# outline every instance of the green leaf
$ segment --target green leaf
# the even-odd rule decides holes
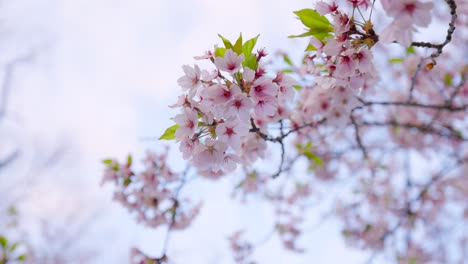
[[[326,43],[325,39],[328,38],[332,37],[333,36],[329,33],[328,32],[324,33],[319,31],[314,30],[310,30],[306,32],[299,35],[291,35],[287,37],[290,38],[299,38],[303,37],[314,36],[321,41]]]
[[[414,256],[411,256],[408,261],[408,264],[417,264],[418,258]]]
[[[408,54],[412,54],[416,52],[415,51],[414,46],[409,46],[406,50],[406,51]]]
[[[11,206],[8,208],[8,214],[11,216],[16,216],[18,213],[17,209],[15,208],[17,207]]]
[[[306,157],[309,161],[313,161],[316,165],[321,166],[322,166],[324,162],[323,161],[322,159],[311,151],[312,146],[312,142],[308,142],[305,146],[298,144],[295,145],[299,152]]]
[[[333,27],[325,16],[320,15],[317,11],[310,9],[301,9],[303,10],[296,11],[294,12],[305,26],[317,33],[326,33],[331,32],[333,31]]]
[[[26,255],[24,254],[19,256],[15,259],[18,261],[25,261],[26,259]]]
[[[237,40],[232,49],[233,49],[233,51],[237,53],[239,55],[243,53],[242,36],[242,34],[240,34],[239,38]]]
[[[285,53],[283,56],[284,63],[285,61],[288,65],[293,66],[293,64],[290,58]]]
[[[226,49],[232,49],[233,47],[232,43],[227,39],[222,36],[223,35],[218,34],[218,35],[222,40],[224,44]]]
[[[248,67],[253,70],[256,70],[258,65],[257,59],[255,55],[252,55],[249,57],[242,63],[244,67]]]
[[[214,53],[214,56],[217,57],[224,57],[225,51],[226,53],[226,48],[217,48]]]
[[[289,38],[297,38],[306,37],[314,35],[314,32],[310,31],[308,31],[299,35],[291,35],[287,37]]]
[[[347,237],[352,235],[351,231],[344,229],[346,230],[342,230],[342,232],[341,232],[343,236]]]
[[[291,73],[294,71],[291,69],[285,69],[281,71],[284,73]]]
[[[391,63],[400,63],[404,61],[404,59],[402,58],[392,58],[388,61]]]
[[[102,161],[105,165],[111,165],[113,162],[113,160],[111,159],[106,159]]]
[[[320,157],[316,155],[312,152],[311,151],[307,151],[303,154],[311,161],[314,161],[315,164],[319,166],[322,166],[324,162],[323,161]]]
[[[170,140],[175,139],[175,134],[176,130],[180,127],[177,124],[172,126],[171,127],[167,128],[163,135],[158,139],[162,140]]]
[[[17,241],[16,243],[12,244],[10,248],[10,252],[14,252],[15,250],[19,244]]]
[[[296,90],[300,90],[302,87],[299,85],[293,85],[293,86]]]
[[[130,153],[127,158],[127,165],[130,166],[132,165],[132,157]]]
[[[314,10],[310,9],[302,9],[294,12],[305,26],[309,29],[308,31],[299,35],[292,35],[287,37],[292,38],[298,38],[302,37],[315,36],[318,40],[324,41],[328,37],[333,36],[330,34],[334,29],[332,25],[325,16],[320,15],[319,13]],[[306,51],[309,51],[309,47],[307,47]]]
[[[255,47],[257,40],[260,35],[257,35],[257,36],[251,39],[250,39],[244,43],[242,47],[242,51],[245,57],[245,58],[249,58],[251,55],[254,47]]]
[[[446,73],[444,77],[444,83],[449,86],[452,85],[452,76],[448,73]]]
[[[306,53],[308,51],[316,51],[317,50],[313,45],[309,44],[308,44],[307,48],[305,49]]]
[[[1,236],[0,237],[0,246],[1,244],[2,248],[5,248],[7,246],[8,242],[9,241],[5,238],[7,237]]]
[[[132,181],[130,178],[126,178],[125,180],[124,178],[123,184],[124,186],[128,186]]]

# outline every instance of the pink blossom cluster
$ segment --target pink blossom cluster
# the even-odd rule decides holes
[[[250,261],[249,261],[252,256],[253,250],[253,245],[247,241],[242,237],[244,232],[243,230],[238,230],[240,231],[237,231],[231,236],[228,239],[230,243],[230,247],[233,253],[235,262],[238,263],[255,263]]]
[[[313,36],[311,37],[310,44],[315,51],[305,59],[305,63],[298,71],[304,75],[312,75],[315,83],[311,89],[301,89],[299,98],[298,111],[291,118],[296,125],[315,122],[321,119],[325,118],[328,124],[335,126],[343,126],[347,124],[351,110],[360,104],[356,97],[366,91],[373,88],[380,78],[373,62],[373,56],[370,50],[374,42],[373,35],[363,30],[358,30],[353,19],[349,17],[347,13],[340,10],[335,2],[328,4],[320,1],[317,5],[317,12],[323,15],[331,15],[334,31],[333,35],[321,40]]]
[[[177,173],[171,170],[167,162],[167,151],[162,154],[157,154],[149,151],[143,162],[144,167],[140,173],[135,173],[132,167],[133,163],[130,155],[126,162],[120,163],[116,160],[105,160],[106,168],[103,180],[103,184],[109,182],[115,184],[114,199],[128,209],[130,213],[134,214],[139,222],[151,227],[157,227],[163,225],[168,225],[172,229],[182,229],[188,226],[197,215],[201,205],[191,205],[190,199],[181,199],[178,197],[180,188],[184,180],[181,173]]]
[[[416,26],[421,27],[427,27],[431,22],[431,11],[433,7],[433,2],[425,2],[417,0],[382,0],[381,3],[388,16],[392,17],[394,20],[382,32],[379,39],[386,44],[395,41],[407,47],[411,45],[413,38],[413,33],[417,31]]]
[[[259,50],[256,56],[256,62],[259,66],[254,69],[242,65],[246,62],[243,53],[239,54],[228,48],[222,56],[216,56],[209,52],[202,58],[210,60],[215,67],[213,72],[202,70],[197,66],[183,66],[185,75],[178,80],[179,85],[186,91],[174,107],[179,107],[180,113],[173,118],[178,127],[175,133],[175,139],[180,141],[180,150],[183,154],[184,159],[190,159],[192,165],[198,169],[201,175],[215,178],[235,170],[238,164],[248,165],[253,163],[259,158],[263,158],[266,150],[266,141],[251,130],[253,125],[265,132],[268,124],[287,117],[289,113],[289,102],[294,98],[294,92],[292,86],[295,82],[292,78],[279,72],[273,77],[268,76],[261,60],[266,55],[263,50]]]

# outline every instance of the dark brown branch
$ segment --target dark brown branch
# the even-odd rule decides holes
[[[463,75],[462,74],[462,79],[460,83],[455,89],[448,100],[447,100],[445,104],[449,106],[452,105],[453,102],[458,93],[464,85],[466,80],[465,76]],[[432,126],[435,121],[439,118],[442,112],[442,109],[438,109],[437,111],[431,119],[427,126]]]
[[[164,239],[163,247],[161,255],[161,257],[153,259],[155,263],[160,264],[164,263],[168,261],[167,253],[167,249],[169,244],[170,235],[172,230],[174,226],[175,225],[177,212],[179,208],[179,202],[178,197],[181,190],[185,185],[187,182],[187,176],[190,170],[190,165],[187,165],[182,174],[180,183],[175,192],[173,200],[173,203],[171,219],[170,223],[169,223],[165,238]]]
[[[409,102],[397,101],[393,102],[389,101],[366,101],[362,99],[359,98],[360,102],[365,106],[379,105],[386,106],[399,106],[408,107],[423,108],[430,109],[447,111],[451,112],[464,111],[468,110],[468,104],[463,105],[459,106],[452,106],[450,102],[450,104],[444,104],[440,105],[434,104],[425,104],[413,102]]]
[[[277,177],[283,172],[283,168],[285,157],[285,147],[283,142],[282,140],[277,142],[281,143],[280,144],[281,148],[281,159],[278,171],[273,175],[272,174],[272,178],[276,178]]]
[[[413,98],[413,92],[416,85],[416,82],[417,76],[421,70],[422,66],[422,64],[424,60],[423,58],[420,58],[420,60],[414,73],[411,79],[411,83],[409,91],[409,96],[407,102],[411,102]]]
[[[350,116],[350,118],[352,122],[355,132],[355,136],[358,146],[362,152],[365,159],[368,159],[368,153],[362,142],[360,134],[359,127],[355,119],[354,115],[354,111],[358,109],[359,108],[355,108],[351,111]]]
[[[433,134],[439,136],[452,139],[463,141],[468,141],[468,138],[463,137],[463,135],[457,131],[452,128],[446,127],[449,133],[433,128],[435,127],[427,127],[426,125],[422,124],[400,123],[393,121],[388,122],[363,122],[357,125],[362,126],[366,126],[389,127],[396,127],[408,129],[415,129],[423,133]]]
[[[294,128],[290,130],[285,133],[283,132],[284,126],[282,122],[281,123],[281,128],[280,126],[281,131],[280,135],[276,137],[272,137],[260,131],[260,129],[256,126],[254,121],[252,117],[250,120],[251,122],[251,126],[252,126],[249,131],[250,132],[255,133],[260,136],[260,137],[266,141],[269,141],[275,143],[279,143],[281,147],[281,159],[279,168],[277,172],[273,175],[271,176],[274,178],[278,177],[281,173],[285,171],[283,167],[284,166],[285,156],[285,152],[284,139],[291,134],[307,127],[313,127],[326,121],[326,119],[323,119],[317,122],[310,123],[306,123],[300,126]]]
[[[468,162],[468,159],[457,160],[457,162],[455,165],[448,168],[443,169],[428,181],[423,187],[416,197],[408,200],[405,207],[400,210],[404,212],[403,217],[399,219],[396,225],[392,228],[386,231],[380,239],[383,242],[390,236],[394,234],[409,218],[414,217],[415,214],[412,208],[415,203],[423,199],[428,190],[444,176],[451,172],[451,171],[460,167],[465,163]]]
[[[437,50],[430,56],[433,60],[442,54],[443,49],[452,39],[453,34],[456,28],[455,26],[455,22],[457,17],[457,13],[456,12],[457,6],[454,0],[445,0],[445,1],[448,5],[450,9],[451,20],[448,27],[446,36],[444,42],[443,42],[439,44],[435,44],[428,42],[414,42],[410,45],[417,47],[433,48]]]

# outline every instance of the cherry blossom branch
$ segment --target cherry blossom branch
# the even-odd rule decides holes
[[[173,200],[174,203],[172,213],[171,220],[168,226],[166,233],[162,250],[161,257],[155,259],[156,263],[157,264],[161,264],[165,262],[167,262],[167,249],[169,244],[170,236],[172,229],[174,226],[176,222],[176,216],[179,205],[178,198],[179,194],[181,190],[185,185],[187,181],[187,176],[190,169],[190,165],[187,165],[182,174],[180,183],[175,192]]]
[[[449,134],[445,133],[442,131],[437,130],[433,127],[426,127],[425,125],[421,125],[408,123],[399,123],[395,121],[390,121],[392,122],[363,122],[357,125],[362,126],[377,126],[384,127],[389,126],[402,128],[409,129],[415,129],[420,131],[420,132],[438,135],[438,136],[459,140],[464,141],[468,141],[468,138],[463,137],[460,133],[456,131],[453,128],[445,127],[449,130]]]
[[[454,100],[458,93],[464,85],[466,80],[465,75],[462,75],[462,79],[460,83],[455,89],[448,100],[446,101],[446,105],[451,106]],[[431,120],[428,124],[427,126],[431,126],[439,117],[442,112],[442,109],[438,109],[438,110],[434,115]]]
[[[283,171],[283,167],[285,158],[285,148],[284,143],[281,139],[281,141],[277,141],[280,143],[281,149],[281,159],[278,171],[274,174],[273,173],[272,178],[275,178],[279,176]]]
[[[31,61],[35,54],[34,52],[30,52],[30,53],[20,57],[16,58],[5,65],[5,73],[3,79],[2,86],[1,84],[2,92],[0,96],[0,120],[2,120],[6,114],[7,108],[7,104],[9,95],[11,88],[11,84],[14,73],[18,65]]]
[[[406,207],[401,210],[405,212],[402,218],[400,218],[395,226],[390,229],[386,231],[380,239],[383,242],[389,237],[393,235],[404,223],[409,218],[414,216],[414,211],[412,210],[413,204],[421,200],[427,192],[431,186],[432,186],[437,182],[445,175],[446,175],[451,171],[459,167],[468,161],[468,159],[464,159],[462,160],[458,160],[455,165],[448,168],[442,169],[436,176],[432,177],[430,181],[426,183],[417,196],[413,199],[407,200]]]
[[[254,120],[251,117],[250,122],[252,126],[249,131],[255,133],[259,136],[266,141],[269,141],[275,143],[279,143],[281,147],[281,159],[279,168],[276,173],[272,175],[272,178],[276,178],[286,170],[283,168],[285,159],[285,150],[284,139],[293,133],[305,128],[309,127],[313,127],[323,123],[327,120],[326,119],[322,119],[317,122],[310,123],[306,123],[300,126],[298,126],[284,133],[283,131],[284,127],[281,121],[281,131],[280,135],[276,137],[272,137],[262,132],[255,124]]]
[[[433,48],[437,50],[430,56],[433,60],[434,59],[441,55],[442,53],[443,48],[452,40],[452,36],[456,28],[455,26],[455,22],[457,17],[457,13],[456,12],[457,6],[454,0],[445,0],[445,1],[448,5],[450,9],[451,21],[450,21],[446,36],[444,42],[443,42],[439,44],[435,44],[428,42],[414,42],[410,44],[413,46],[418,47]]]
[[[419,62],[417,65],[417,67],[411,79],[411,83],[409,91],[409,96],[407,102],[411,102],[413,98],[413,92],[416,85],[416,82],[417,76],[419,73],[422,67],[422,64],[424,60],[423,58],[420,58]]]
[[[360,108],[353,108],[350,114],[350,118],[352,122],[355,132],[355,138],[358,145],[363,154],[363,156],[367,161],[368,157],[368,153],[362,142],[362,140],[360,134],[359,127],[355,119],[354,115],[354,111]]]
[[[15,160],[19,157],[20,153],[17,149],[3,160],[0,161],[0,169],[7,166],[9,164]]]
[[[357,99],[363,104],[362,106],[382,105],[383,106],[401,106],[408,107],[425,108],[438,110],[442,110],[451,112],[464,111],[468,110],[468,104],[466,104],[458,106],[452,106],[451,104],[447,103],[442,105],[432,104],[423,104],[414,102],[410,102],[394,101],[395,102],[387,101],[366,101],[360,98]],[[460,89],[464,85],[462,84],[461,84],[458,89]]]

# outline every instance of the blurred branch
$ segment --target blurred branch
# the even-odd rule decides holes
[[[451,20],[449,24],[448,23],[449,26],[447,30],[447,34],[444,41],[443,42],[439,44],[435,44],[428,42],[414,42],[410,45],[417,47],[433,48],[437,50],[430,56],[433,60],[434,59],[441,55],[442,53],[443,48],[452,40],[452,36],[456,28],[455,26],[455,22],[457,17],[457,13],[456,12],[457,6],[454,0],[445,0],[445,1],[448,5],[450,9]]]
[[[19,65],[27,63],[31,61],[35,57],[35,53],[36,52],[32,51],[25,55],[16,58],[5,65],[3,81],[1,85],[0,104],[0,121],[5,117],[7,110],[7,104],[10,92],[12,85],[11,86],[13,76],[16,69]]]
[[[468,141],[468,138],[463,137],[463,136],[460,132],[455,130],[452,128],[446,127],[448,132],[437,129],[433,127],[429,127],[425,125],[406,123],[400,123],[396,121],[391,121],[389,122],[363,122],[357,125],[362,126],[366,126],[389,127],[395,127],[407,129],[414,129],[419,131],[419,132],[437,135],[443,137],[458,140],[464,141]]]
[[[20,152],[17,150],[16,150],[8,156],[3,160],[0,160],[0,169],[4,168],[5,167],[9,164],[13,162],[20,156]]]
[[[362,107],[367,106],[377,105],[386,106],[401,106],[405,107],[422,108],[430,109],[447,111],[452,112],[464,111],[468,110],[468,104],[463,105],[459,106],[452,106],[450,102],[450,104],[440,104],[442,105],[434,104],[425,104],[412,102],[394,101],[395,102],[387,101],[366,101],[360,98],[357,99],[363,104]],[[452,103],[453,99],[449,101]]]

